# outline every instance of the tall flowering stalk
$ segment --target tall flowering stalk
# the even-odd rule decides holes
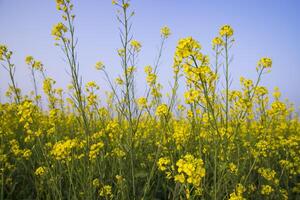
[[[222,37],[224,42],[225,56],[225,110],[226,132],[228,128],[229,118],[229,96],[230,80],[229,67],[230,63],[229,50],[234,40],[232,37],[234,32],[230,25],[225,25],[221,27],[219,33],[221,37]]]
[[[35,99],[34,97],[37,106],[41,106],[40,98],[41,100],[41,98],[38,93],[38,89],[36,77],[36,71],[43,72],[43,65],[40,61],[36,60],[31,56],[27,56],[25,59],[26,64],[30,66],[30,70],[33,82],[34,88],[34,93]]]
[[[134,136],[137,130],[138,121],[136,120],[138,108],[136,104],[135,97],[135,80],[134,75],[136,68],[136,57],[141,49],[141,44],[136,40],[132,39],[132,36],[130,32],[131,28],[130,20],[134,13],[129,11],[130,1],[128,0],[122,0],[118,1],[112,1],[113,4],[117,6],[120,10],[119,15],[116,17],[121,25],[120,30],[120,35],[122,46],[123,47],[117,51],[121,59],[121,64],[123,71],[123,76],[119,77],[118,81],[119,85],[123,85],[121,101],[124,103],[123,108],[123,116],[127,121],[129,125],[129,150],[130,160],[131,176],[131,180],[133,199],[135,199],[136,192],[135,173],[135,151]]]
[[[15,66],[12,62],[11,64],[11,57],[13,53],[13,52],[8,49],[5,45],[1,45],[0,43],[0,62],[3,67],[7,72],[8,70],[10,81],[11,79],[11,85],[9,85],[9,92],[11,89],[14,94],[14,97],[15,103],[20,104],[21,100],[21,97],[20,90],[17,86],[15,78]],[[5,63],[1,63],[1,61],[3,62]]]
[[[75,16],[72,12],[73,8],[73,4],[68,0],[56,0],[57,9],[63,13],[62,17],[65,23],[60,22],[54,26],[52,30],[52,35],[56,38],[54,39],[61,42],[55,44],[61,47],[67,59],[70,69],[72,81],[71,80],[74,91],[74,98],[73,98],[75,105],[81,116],[83,123],[85,132],[88,136],[89,132],[89,126],[88,117],[85,111],[86,104],[83,92],[82,85],[82,80],[79,74],[79,64],[77,58],[77,52],[76,50],[77,40],[75,37],[75,31],[74,22]]]
[[[165,104],[159,105],[161,103],[161,99],[162,95],[159,90],[160,90],[160,85],[156,80],[158,67],[160,63],[162,55],[165,42],[167,38],[171,35],[171,31],[169,27],[165,26],[163,27],[162,27],[160,31],[161,35],[161,40],[157,58],[153,70],[151,66],[146,66],[145,68],[145,72],[147,75],[147,82],[149,86],[147,93],[145,98],[143,97],[138,100],[139,104],[141,108],[140,115],[142,114],[143,108],[148,108],[147,102],[150,96],[151,93],[153,99],[153,101],[152,99],[154,105],[157,109],[155,113],[156,115],[160,115],[162,109],[159,108],[164,107]],[[151,182],[153,178],[155,175],[155,171],[157,162],[161,153],[161,147],[162,146],[158,145],[155,154],[155,158],[148,177],[143,190],[143,198],[141,199],[145,199],[150,189]],[[169,114],[168,109],[164,109],[167,110],[164,114]],[[147,112],[151,115],[149,111]],[[169,110],[171,109],[169,106]],[[166,131],[167,127],[165,127]]]

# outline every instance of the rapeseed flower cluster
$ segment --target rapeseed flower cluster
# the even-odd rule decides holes
[[[139,52],[141,49],[142,45],[140,44],[141,43],[136,40],[131,40],[130,44],[132,47],[134,51]]]
[[[178,175],[177,173],[174,177],[174,180],[179,182],[182,183],[186,183],[191,184],[196,187],[199,187],[201,183],[201,179],[205,176],[205,170],[203,167],[203,160],[201,159],[194,158],[194,156],[189,154],[188,154],[183,157],[176,162],[177,170]]]
[[[35,175],[39,176],[43,176],[46,172],[46,168],[44,167],[38,167],[35,172]]]
[[[162,104],[158,106],[155,113],[157,116],[166,116],[168,113],[168,106],[166,104]]]
[[[219,32],[220,36],[225,37],[223,36],[227,37],[231,37],[233,35],[234,31],[230,25],[225,25],[221,27]]]
[[[67,32],[68,29],[67,28],[63,23],[59,22],[58,24],[54,25],[51,33],[55,38],[55,40],[59,40],[63,35],[63,34]]]
[[[170,28],[166,26],[165,26],[161,28],[161,36],[164,38],[168,38],[171,34]]]

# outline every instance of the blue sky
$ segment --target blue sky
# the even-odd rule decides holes
[[[143,47],[139,56],[138,67],[138,82],[144,83],[143,67],[147,65],[153,65],[156,57],[160,39],[160,28],[165,25],[169,26],[172,32],[171,36],[167,41],[164,51],[162,61],[159,69],[160,77],[159,81],[168,89],[171,78],[172,59],[178,38],[193,36],[202,44],[204,53],[212,56],[211,39],[218,34],[219,27],[224,24],[230,24],[235,30],[235,44],[232,50],[234,58],[231,68],[231,74],[234,80],[232,88],[238,87],[240,75],[254,80],[256,76],[255,66],[260,57],[268,56],[273,59],[273,65],[272,72],[265,75],[262,84],[272,89],[276,86],[280,87],[284,98],[288,98],[299,106],[300,102],[300,62],[300,13],[300,0],[229,0],[225,1],[199,0],[191,0],[187,1],[179,0],[132,0],[131,5],[136,14],[133,19],[133,32],[134,38],[140,41]],[[50,34],[53,25],[60,21],[60,15],[56,10],[54,0],[0,0],[0,43],[5,44],[14,52],[13,60],[17,68],[16,76],[20,87],[26,92],[32,89],[28,68],[25,64],[24,60],[27,55],[31,55],[43,62],[49,76],[55,78],[58,86],[65,88],[70,79],[67,73],[67,66],[63,60],[63,55],[59,48],[54,46],[54,40]],[[102,74],[94,69],[94,65],[99,59],[105,63],[109,73],[114,77],[120,72],[120,66],[117,51],[120,45],[116,15],[116,8],[112,5],[110,0],[75,0],[76,26],[76,34],[79,40],[78,49],[81,71],[84,81],[96,80],[102,90],[108,90],[107,85]],[[2,98],[7,86],[9,79],[1,67],[0,72],[0,90]],[[139,84],[138,91],[144,91],[144,84]]]

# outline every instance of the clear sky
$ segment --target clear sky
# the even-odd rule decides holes
[[[167,41],[159,71],[160,75],[159,81],[168,89],[171,76],[172,59],[178,38],[192,36],[198,40],[203,47],[203,52],[212,56],[211,39],[217,35],[219,27],[224,24],[230,24],[234,29],[236,43],[232,50],[234,58],[231,68],[231,73],[234,80],[233,87],[237,87],[240,76],[254,79],[256,75],[255,66],[260,57],[268,56],[273,59],[273,65],[272,72],[264,77],[262,84],[272,89],[276,86],[280,87],[284,98],[288,98],[297,105],[300,105],[300,22],[300,0],[295,0],[184,0],[132,0],[131,5],[136,14],[133,20],[133,30],[134,38],[140,41],[143,45],[138,64],[138,82],[144,83],[143,67],[154,63],[160,39],[160,28],[165,25],[169,26],[172,32],[171,37]],[[56,9],[54,0],[0,0],[0,43],[5,44],[14,52],[13,60],[17,68],[16,74],[19,86],[26,92],[32,89],[32,85],[28,68],[25,64],[24,60],[27,55],[31,55],[43,62],[48,74],[56,80],[58,86],[65,87],[69,82],[70,78],[67,73],[67,66],[63,59],[63,55],[59,48],[54,46],[54,40],[50,34],[53,25],[60,21],[60,15]],[[103,90],[108,88],[102,74],[94,69],[94,64],[99,60],[104,62],[110,74],[115,77],[120,70],[119,60],[116,51],[120,46],[118,30],[118,24],[116,18],[116,8],[111,4],[111,0],[74,0],[76,17],[76,34],[79,40],[78,52],[80,61],[81,73],[85,81],[95,80]],[[5,70],[0,68],[0,89],[2,98],[9,80]],[[144,84],[139,84],[138,91],[144,91]]]

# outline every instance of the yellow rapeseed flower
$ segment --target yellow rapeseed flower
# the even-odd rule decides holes
[[[166,104],[162,104],[158,106],[156,110],[156,113],[154,113],[158,116],[164,116],[168,114],[168,106]]]
[[[137,99],[137,103],[140,108],[144,108],[147,107],[147,99],[144,97],[139,98]]]
[[[223,25],[220,29],[219,32],[220,36],[225,37],[223,36],[227,37],[231,37],[233,35],[234,31],[231,26],[226,24],[227,25]]]
[[[140,42],[139,42],[136,40],[131,40],[130,44],[134,51],[139,52],[141,50],[141,46]]]
[[[3,56],[7,54],[8,48],[4,45],[0,44],[0,60],[3,60]]]
[[[33,57],[32,56],[28,56],[25,58],[25,62],[27,65],[31,64],[32,60],[33,62]]]
[[[95,64],[95,68],[98,70],[100,70],[104,69],[104,64],[100,61],[99,61]]]
[[[160,170],[161,171],[165,171],[170,163],[171,162],[169,158],[167,157],[163,157],[159,159],[157,163],[159,171]]]
[[[98,180],[97,178],[93,180],[92,183],[93,187],[97,188],[101,185],[100,184],[99,178]]]
[[[102,197],[112,197],[113,196],[112,191],[112,187],[109,185],[104,185],[99,191],[99,195]]]
[[[215,37],[212,41],[212,46],[214,50],[217,46],[222,46],[224,44],[224,40],[223,42],[222,38],[218,37]]]
[[[165,26],[161,28],[160,33],[161,31],[161,36],[165,38],[168,38],[171,34],[170,28],[166,26]]]
[[[35,172],[35,175],[38,176],[43,176],[46,172],[46,167],[40,166],[42,167],[38,167]]]
[[[237,171],[237,167],[234,163],[230,162],[232,163],[229,163],[229,168],[232,173],[236,173]]]
[[[68,29],[67,28],[63,23],[59,22],[59,23],[53,26],[51,34],[55,37],[55,40],[59,40],[63,35],[63,33],[67,32]]]
[[[188,183],[193,185],[197,187],[200,185],[201,181],[201,180],[205,175],[205,171],[207,171],[203,168],[203,164],[204,164],[202,159],[195,158],[193,155],[189,154],[188,154],[183,157],[176,162],[177,169],[177,173],[178,173],[175,177],[175,181],[177,180],[181,183],[185,181],[186,179],[187,183]]]
[[[271,68],[272,66],[272,59],[267,57],[265,57],[261,58],[258,62],[257,66],[258,68],[256,69],[263,68]]]
[[[261,194],[266,195],[270,195],[274,190],[270,185],[262,185],[261,190]]]

